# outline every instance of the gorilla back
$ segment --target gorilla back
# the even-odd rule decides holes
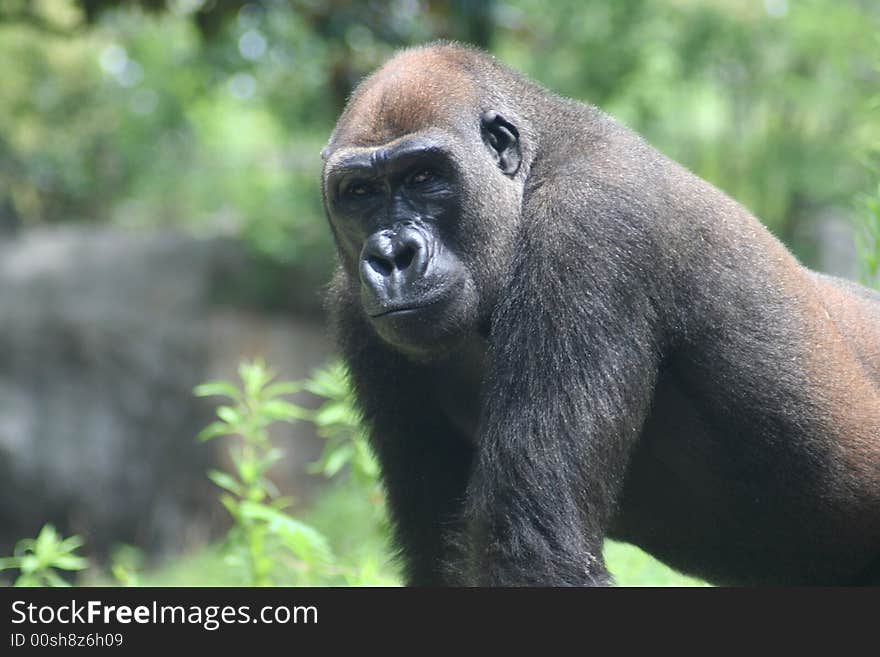
[[[553,95],[482,53],[451,43],[403,51],[357,87],[325,150],[322,190],[340,261],[328,301],[358,401],[379,460],[408,584],[576,585],[609,583],[601,549],[606,535],[633,542],[677,569],[726,584],[880,583],[880,294],[807,270],[746,210],[595,108]]]

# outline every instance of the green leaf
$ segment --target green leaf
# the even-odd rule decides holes
[[[260,408],[261,413],[275,420],[282,420],[287,421],[301,419],[310,419],[312,414],[309,410],[295,404],[282,400],[275,399],[264,403]]]
[[[261,466],[263,469],[267,469],[284,458],[284,451],[277,448],[270,448],[261,460]]]
[[[356,417],[353,411],[347,404],[339,402],[328,402],[323,405],[315,415],[314,420],[315,424],[322,426],[337,424],[354,424]]]
[[[35,575],[29,574],[23,574],[17,578],[13,585],[16,587],[37,587],[41,586],[41,582]]]
[[[240,509],[239,508],[239,503],[236,499],[229,495],[224,495],[219,498],[220,503],[224,506],[233,518],[237,520],[239,516]]]
[[[38,553],[43,553],[54,550],[54,547],[59,541],[57,530],[50,524],[45,524],[42,528],[35,541],[34,547],[34,551]]]
[[[351,444],[346,444],[330,453],[324,462],[323,471],[324,475],[328,477],[332,477],[338,473],[346,464],[350,462],[355,452]]]
[[[237,431],[240,424],[242,423],[243,417],[240,411],[229,406],[219,406],[216,412],[218,417]]]
[[[257,483],[267,496],[271,498],[277,498],[280,494],[280,492],[276,485],[271,480],[266,477],[262,477],[258,478]]]
[[[29,554],[22,557],[20,561],[20,568],[23,574],[32,574],[38,571],[41,567],[40,559],[33,554]]]
[[[357,451],[356,461],[358,466],[362,472],[370,478],[377,478],[379,475],[379,468],[378,461],[372,451],[365,439],[360,438],[353,441]]]
[[[285,395],[294,394],[302,390],[303,388],[303,384],[298,382],[285,381],[269,384],[263,391],[263,396],[269,399]]]
[[[259,464],[251,460],[242,459],[238,465],[238,470],[241,481],[247,486],[251,485],[258,477],[260,473]]]
[[[61,541],[58,547],[60,552],[72,552],[81,547],[86,543],[79,535],[73,535]]]
[[[332,558],[332,553],[326,538],[319,532],[310,526],[295,519],[283,512],[266,505],[250,502],[242,502],[241,507],[242,514],[246,517],[265,521],[268,525],[269,530],[280,537],[287,548],[299,558],[309,563],[322,562],[329,562]]]
[[[215,437],[233,434],[236,432],[227,423],[220,421],[216,421],[206,427],[197,435],[196,439],[201,442],[205,442]]]
[[[273,378],[273,374],[268,370],[262,360],[256,360],[252,361],[244,361],[239,366],[239,374],[244,384],[245,396],[250,399],[256,399],[259,395],[263,387]]]
[[[308,380],[304,383],[304,389],[318,396],[330,399],[346,399],[349,393],[349,386],[346,371],[343,365],[337,361],[325,367],[317,369]]]
[[[207,472],[207,477],[217,486],[239,496],[244,495],[244,488],[234,477],[225,472],[216,470],[212,470]]]
[[[20,565],[21,557],[5,557],[0,559],[0,570],[13,569],[19,569]]]
[[[288,507],[292,504],[292,497],[276,497],[268,503],[270,507],[280,511]]]
[[[227,381],[218,380],[202,383],[194,388],[194,394],[199,397],[219,396],[226,397],[237,401],[240,400],[241,394],[239,390],[233,383]]]
[[[63,570],[82,570],[88,567],[88,561],[84,558],[76,555],[68,554],[64,554],[56,557],[53,561],[52,566]]]

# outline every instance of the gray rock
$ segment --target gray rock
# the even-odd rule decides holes
[[[301,379],[327,356],[330,347],[318,320],[271,319],[211,305],[219,281],[229,283],[230,264],[245,261],[235,244],[225,239],[199,240],[173,233],[147,234],[104,229],[65,228],[25,232],[18,238],[0,243],[0,553],[8,554],[17,539],[34,535],[44,522],[53,522],[66,532],[82,533],[94,553],[103,554],[117,542],[134,543],[152,552],[184,548],[221,529],[226,517],[204,473],[225,449],[221,443],[197,444],[193,438],[212,418],[211,402],[194,399],[191,388],[208,378],[232,376],[240,357],[262,355],[286,378]],[[285,492],[307,497],[309,485],[303,468],[320,450],[310,427],[301,425],[278,431],[279,440],[292,455],[279,470]]]

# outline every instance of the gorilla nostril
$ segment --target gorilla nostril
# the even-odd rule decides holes
[[[400,253],[395,256],[394,261],[395,266],[400,272],[408,268],[412,262],[415,256],[415,249],[410,246],[406,246]]]
[[[396,274],[403,275],[404,280],[397,283],[408,283],[424,274],[429,260],[429,244],[421,233],[410,228],[405,228],[395,231],[381,231],[370,236],[362,248],[361,273],[376,284],[383,280],[382,286],[388,284],[390,279],[397,278]]]
[[[393,270],[393,266],[391,262],[383,258],[375,256],[368,256],[367,262],[372,269],[377,273],[385,277],[389,276]]]

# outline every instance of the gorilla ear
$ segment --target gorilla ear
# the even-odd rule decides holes
[[[481,122],[483,139],[503,173],[509,176],[515,175],[519,168],[521,161],[521,154],[518,129],[495,110],[488,110],[481,115]]]

